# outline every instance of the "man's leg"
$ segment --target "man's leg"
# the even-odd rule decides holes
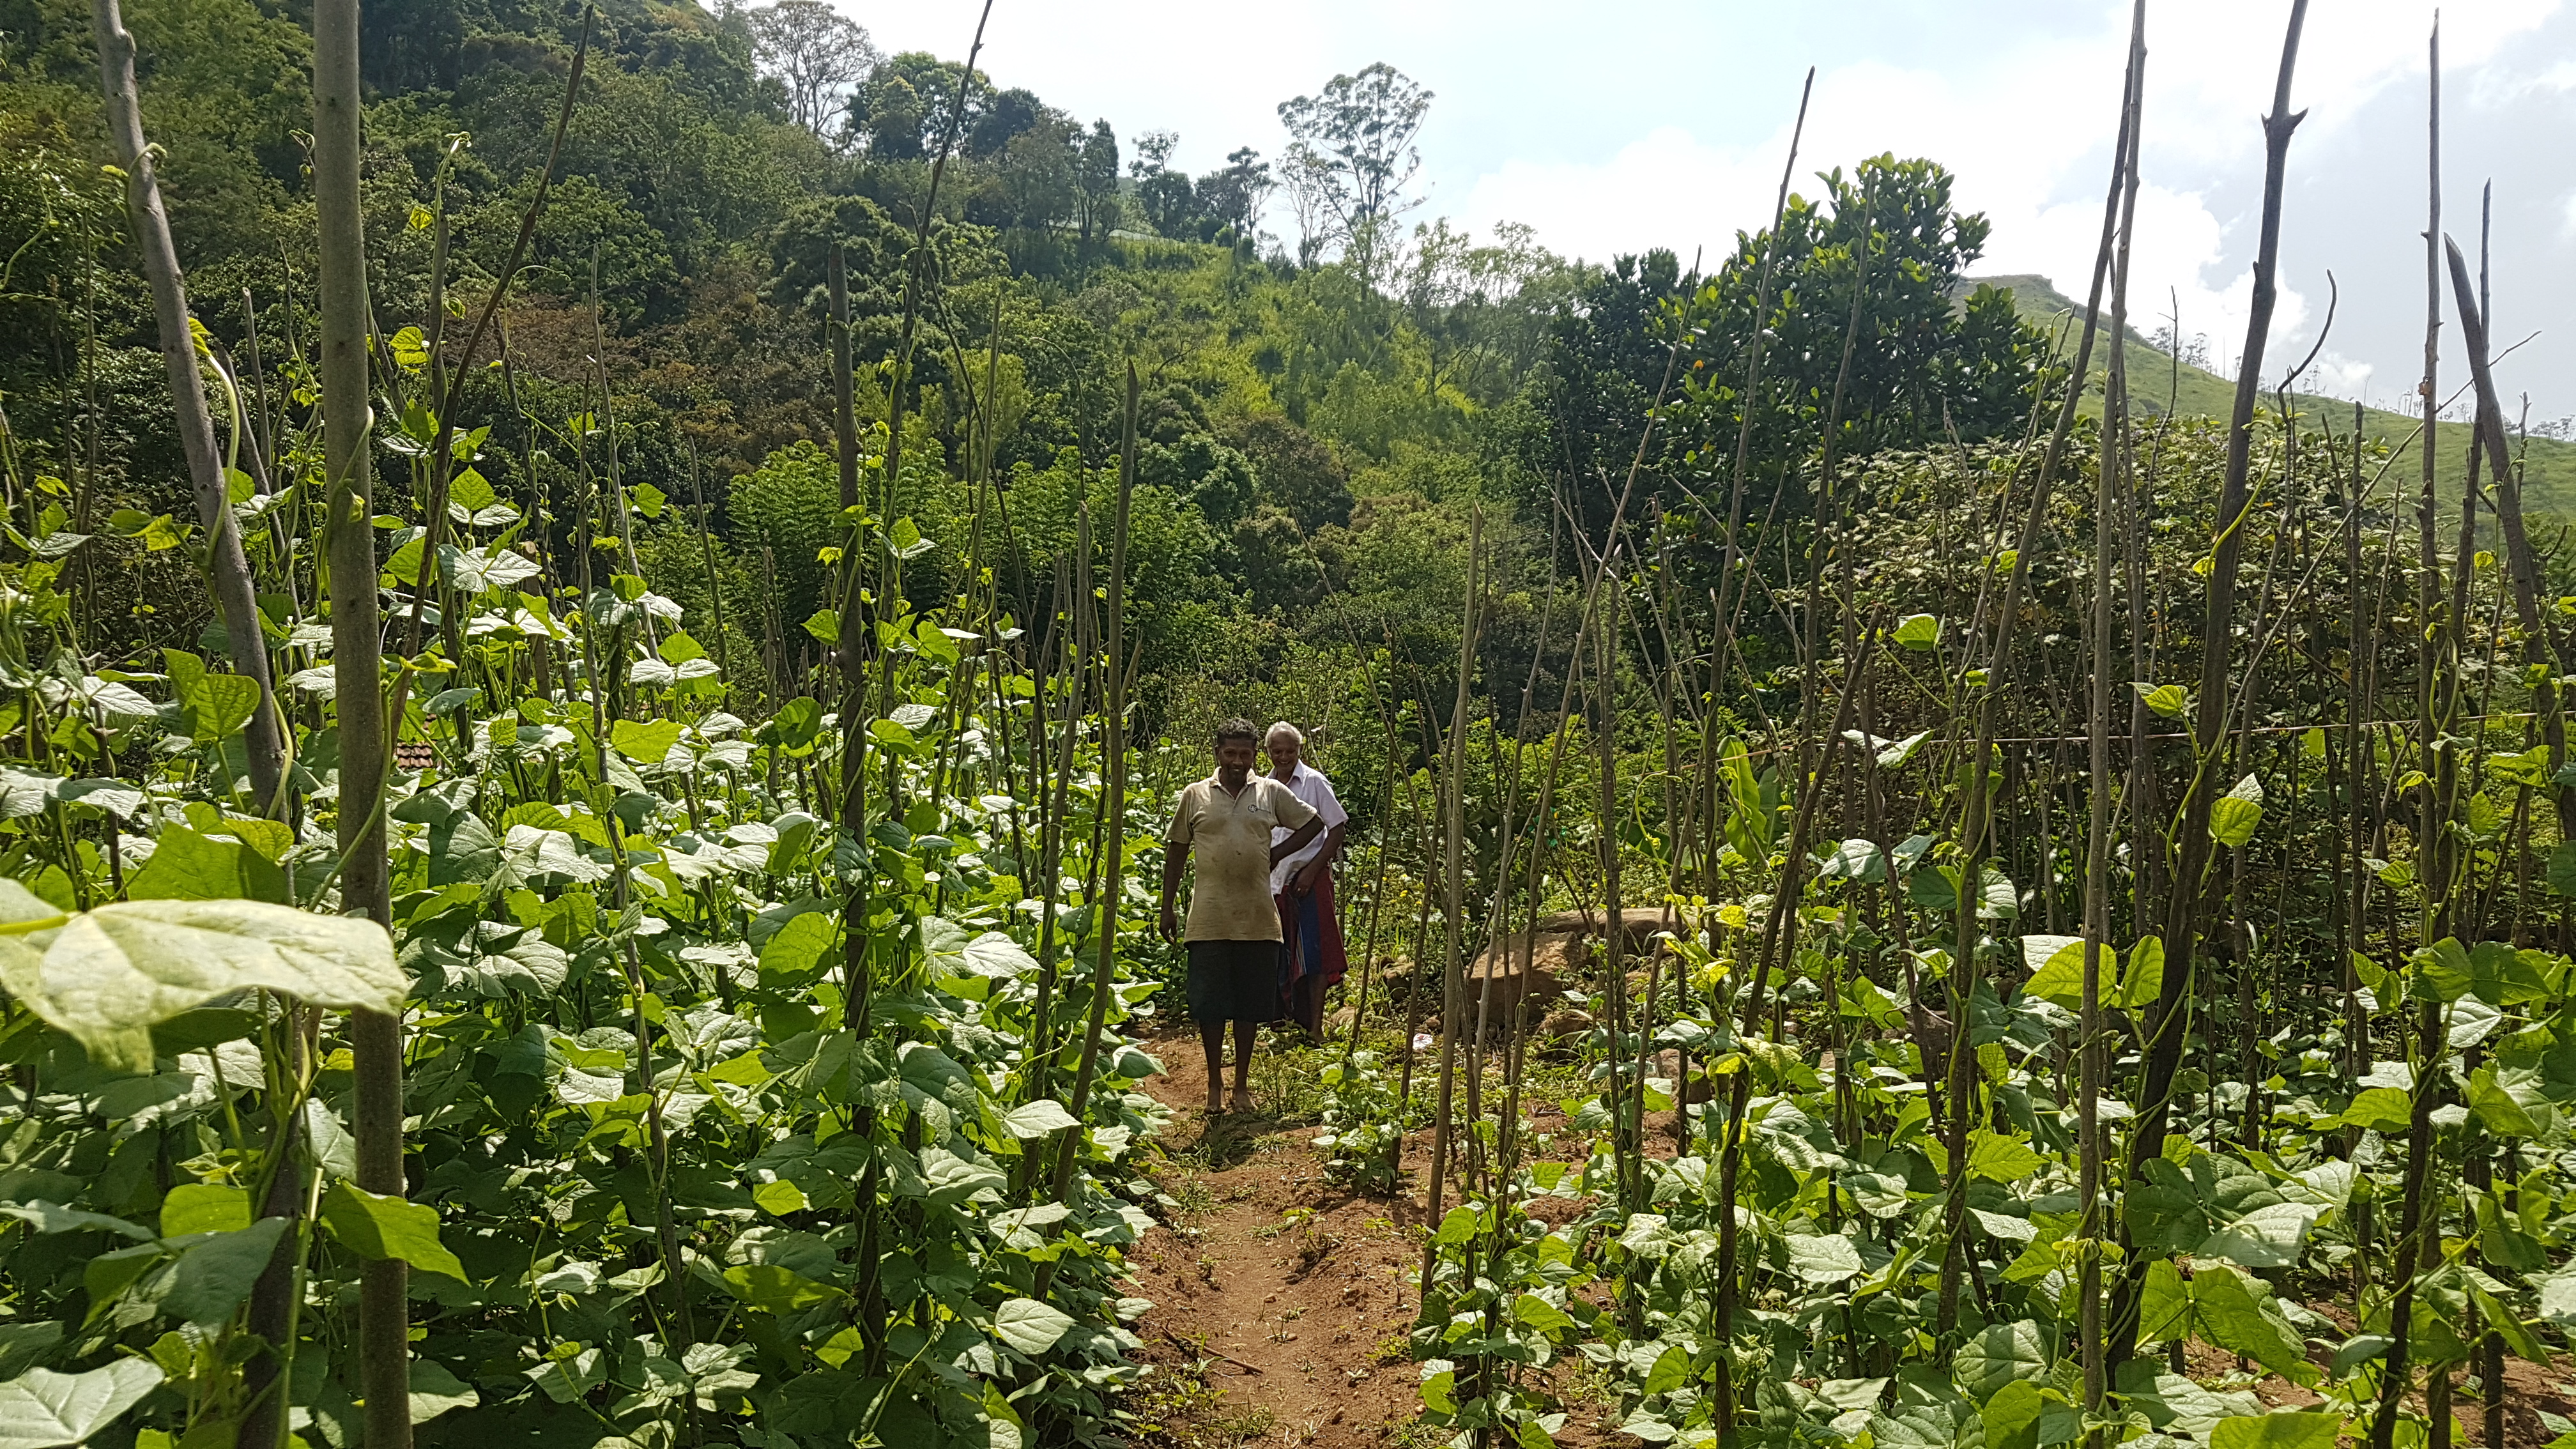
[[[1202,1020],[1200,1027],[1206,1062],[1207,1088],[1207,1111],[1211,1116],[1223,1111],[1223,1097],[1222,1092],[1224,1019]]]
[[[1338,916],[1335,884],[1331,875],[1327,873],[1319,879],[1314,889],[1317,905],[1317,938],[1312,956],[1313,978],[1305,1019],[1310,1032],[1319,1042],[1323,1035],[1323,1015],[1325,999],[1333,982],[1342,978],[1347,970],[1347,951]]]
[[[1322,1017],[1325,978],[1319,969],[1299,977],[1291,987],[1292,1012],[1312,1042],[1320,1042],[1323,1036]]]
[[[1234,1022],[1235,1057],[1233,1089],[1234,1106],[1236,1110],[1249,1111],[1253,1109],[1248,1083],[1248,1068],[1255,1046],[1259,1022],[1247,1019]]]

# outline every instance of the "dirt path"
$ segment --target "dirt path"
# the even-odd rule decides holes
[[[1206,1118],[1203,1052],[1192,1035],[1156,1041],[1149,1047],[1169,1071],[1147,1089],[1176,1113],[1156,1176],[1175,1205],[1131,1256],[1144,1294],[1158,1305],[1136,1326],[1155,1371],[1131,1403],[1143,1442],[1185,1449],[1259,1442],[1343,1449],[1388,1445],[1417,1411],[1418,1374],[1404,1345],[1417,1306],[1407,1276],[1418,1263],[1415,1239],[1402,1228],[1412,1206],[1401,1199],[1362,1197],[1327,1180],[1311,1127],[1288,1128],[1266,1110]]]
[[[1406,1340],[1419,1308],[1410,1277],[1419,1269],[1421,1200],[1432,1135],[1426,1128],[1406,1136],[1396,1194],[1365,1195],[1327,1179],[1325,1155],[1312,1145],[1320,1128],[1287,1124],[1265,1100],[1251,1113],[1207,1117],[1205,1055],[1193,1031],[1146,1043],[1167,1071],[1146,1089],[1175,1113],[1152,1174],[1169,1198],[1164,1221],[1130,1254],[1143,1295],[1157,1304],[1135,1327],[1154,1372],[1130,1399],[1140,1443],[1162,1449],[1225,1449],[1256,1443],[1343,1449],[1446,1445],[1451,1432],[1415,1425],[1420,1377]],[[1610,1429],[1617,1417],[1606,1402],[1576,1402],[1556,1442],[1570,1449],[1639,1442]],[[1564,1392],[1582,1375],[1573,1362],[1561,1361],[1551,1374]],[[1562,1121],[1553,1104],[1530,1108],[1543,1129]]]

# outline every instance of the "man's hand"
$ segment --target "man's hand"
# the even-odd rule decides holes
[[[1298,896],[1310,895],[1323,881],[1328,871],[1327,862],[1321,855],[1296,871],[1292,879],[1292,887]]]
[[[1179,937],[1175,905],[1189,850],[1188,843],[1181,841],[1171,841],[1166,844],[1159,897],[1160,901],[1159,933],[1166,942],[1177,941]]]

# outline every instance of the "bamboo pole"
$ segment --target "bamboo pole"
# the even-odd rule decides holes
[[[2141,149],[2145,2],[2138,0],[2133,13],[2119,230],[2111,276],[2112,343],[2104,399],[2102,443],[2094,506],[2095,544],[2092,561],[2091,664],[2088,716],[2088,810],[2082,914],[2084,960],[2078,1028],[2078,1127],[2080,1224],[2079,1343],[2084,1409],[2088,1421],[2099,1413],[2107,1383],[2102,1296],[2104,1149],[2098,1114],[2106,1068],[2101,1005],[2104,961],[2109,950],[2112,853],[2111,746],[2112,714],[2113,548],[2129,460],[2126,367],[2127,292]],[[2100,1449],[2100,1430],[2089,1430],[2086,1449]]]
[[[316,0],[313,173],[320,229],[320,365],[327,488],[326,532],[340,744],[339,838],[343,908],[390,926],[389,878],[381,806],[387,753],[369,449],[369,316],[359,184],[359,17],[357,0]],[[364,1265],[360,1301],[359,1354],[366,1443],[373,1449],[407,1449],[412,1441],[408,1394],[407,1264],[391,1257]],[[381,1194],[404,1195],[401,1023],[397,1017],[359,1010],[349,1020],[356,1071],[359,1187]]]
[[[2448,268],[2477,400],[2476,438],[2487,459],[2487,470],[2495,485],[2494,502],[2505,550],[2517,621],[2524,635],[2525,663],[2544,667],[2533,671],[2534,707],[2549,754],[2552,781],[2566,762],[2567,743],[2556,634],[2541,606],[2542,579],[2539,561],[2525,526],[2521,501],[2521,478],[2508,454],[2500,401],[2489,356],[2492,341],[2491,318],[2485,308],[2482,284],[2475,299],[2460,248],[2445,238]],[[2576,787],[2554,782],[2551,792],[2562,840],[2576,839]]]
[[[1063,840],[1086,681],[1086,662],[1069,637],[1076,604],[1070,596],[1066,561],[1059,555],[1054,572],[1053,607],[1042,658],[1063,657],[1066,662],[1060,738],[1054,749],[1052,794],[1041,793],[1040,872],[1042,878],[1038,960],[1040,974],[1030,1014],[1021,1101],[1028,1102],[1049,1095],[1052,1089],[1054,997],[1060,973],[1056,921],[1063,871]],[[1033,743],[1044,744],[1048,669],[1041,664],[1033,697]],[[1023,1181],[1034,1182],[1034,1172],[1027,1172]]]
[[[92,25],[98,48],[109,138],[125,176],[126,205],[152,296],[157,330],[197,514],[208,539],[207,567],[235,671],[256,683],[260,700],[244,728],[247,761],[258,812],[279,820],[286,816],[285,790],[290,744],[275,698],[263,622],[231,503],[225,463],[219,454],[204,386],[184,278],[161,198],[153,156],[142,129],[133,37],[125,28],[117,0],[92,0]]]
[[[836,652],[843,683],[839,715],[843,734],[841,796],[837,812],[841,830],[865,846],[866,780],[870,740],[864,703],[866,638],[859,590],[868,520],[852,522],[838,570]],[[840,505],[846,517],[861,506],[859,446],[856,429],[850,308],[843,245],[836,239],[828,262],[829,325],[834,392],[834,422]],[[852,884],[844,905],[843,980],[843,1025],[864,1032],[871,991],[867,923],[872,911],[870,873],[862,870]]]
[[[1977,1088],[1970,1017],[1979,970],[1979,911],[1990,809],[1986,765],[1995,748],[1995,710],[2011,680],[2014,643],[2023,612],[2021,604],[2062,453],[2087,384],[2104,291],[2113,264],[2124,183],[2132,141],[2130,129],[2137,77],[2134,64],[2124,82],[2121,126],[2073,374],[2042,455],[2021,525],[2013,562],[1993,616],[1995,621],[1986,679],[1975,700],[1973,745],[1965,762],[1955,949],[1950,971],[1952,1022],[1947,1080],[1950,1093],[1948,1191],[1945,1200],[1945,1245],[1939,1277],[1938,1320],[1943,1333],[1955,1326],[1966,1235],[1966,1146]],[[2113,336],[2113,350],[2125,347],[2125,337]]]
[[[1087,1140],[1086,1119],[1115,971],[1118,905],[1125,895],[1124,818],[1128,781],[1125,716],[1128,688],[1138,660],[1124,645],[1125,603],[1132,499],[1135,485],[1139,384],[1132,360],[1127,367],[1127,395],[1103,643],[1106,697],[1103,726],[1103,753],[1105,842],[1101,848],[1100,920],[1083,1048],[1066,1106],[1077,1124],[1063,1130],[1058,1141],[1052,1183],[1054,1202],[1066,1200],[1076,1155]],[[1043,1299],[1057,1263],[1052,1259],[1040,1267],[1033,1296]]]
[[[2437,1093],[2420,1077],[2414,1086],[2394,1259],[2390,1266],[2390,1344],[2380,1369],[2380,1390],[2368,1437],[2371,1449],[2392,1449],[2397,1421],[2412,1380],[2411,1320],[2432,1134],[2431,1115]],[[2433,531],[2436,478],[2436,433],[2441,296],[2440,253],[2440,32],[2438,15],[2428,41],[2428,218],[2426,232],[2426,275],[2425,374],[2419,391],[2423,417],[2418,508],[2419,594],[2422,608],[2429,614],[2438,582],[2438,563]],[[2419,727],[2426,746],[2433,740],[2434,687],[2438,646],[2430,628],[2419,630]],[[2408,1055],[2438,1068],[2439,1057],[2432,1054],[2441,1033],[2440,1005],[2427,1001],[2419,1010],[2420,1051]],[[2433,825],[2434,791],[2428,783],[2420,794],[2425,826]],[[2430,848],[2431,835],[2418,835]]]
[[[1852,722],[1857,702],[1868,690],[1868,672],[1882,631],[1873,623],[1849,664],[1818,768],[1801,779],[1786,847],[1786,871],[1772,893],[1742,1020],[1748,1032],[1759,1021],[1771,976],[1784,960],[1795,960],[1798,897],[1804,888],[1810,838],[1832,756]],[[1733,1074],[1720,1167],[1718,1249],[1713,1307],[1717,1376],[1713,1391],[1721,1434],[1733,1428],[1737,1391],[1730,1345],[1739,1295],[1738,1268],[1742,1225],[1736,1212],[1745,1126],[1750,1103],[1752,1069],[1749,1065]]]
[[[2201,671],[2193,728],[2194,766],[2167,850],[2175,862],[2164,920],[2165,969],[2147,1046],[2137,1125],[2132,1135],[2126,1171],[2136,1180],[2161,1150],[2173,1084],[2188,1033],[2199,938],[2210,920],[2209,877],[2213,856],[2209,825],[2214,802],[2222,788],[2217,765],[2233,714],[2230,684],[2237,573],[2249,507],[2252,428],[2261,386],[2261,367],[2275,305],[2288,145],[2305,112],[2291,112],[2290,98],[2307,0],[2294,0],[2281,50],[2272,107],[2263,120],[2268,162],[2245,345],[2237,379],[2203,623]],[[2119,1362],[2133,1345],[2143,1269],[2123,1273],[2114,1307],[2111,1358]]]
[[[1425,1222],[1434,1225],[1439,1221],[1451,1142],[1457,1048],[1465,1011],[1461,954],[1464,812],[1463,794],[1464,740],[1473,674],[1475,645],[1480,621],[1479,598],[1483,545],[1483,513],[1480,505],[1471,511],[1461,638],[1455,695],[1447,741],[1444,793],[1439,796],[1443,813],[1443,907],[1446,918],[1442,973],[1443,991],[1441,1056]],[[1433,1285],[1437,1243],[1426,1237],[1420,1286],[1426,1303]]]
[[[1775,279],[1779,233],[1802,139],[1815,76],[1812,65],[1806,77],[1769,229],[1765,234],[1763,264],[1756,294],[1743,390],[1739,397],[1739,427],[1733,459],[1728,515],[1725,526],[1724,561],[1718,584],[1717,616],[1733,632],[1733,620],[1741,613],[1742,588],[1736,588],[1734,608],[1728,608],[1729,587],[1740,564],[1749,568],[1739,547],[1752,432]]]
[[[687,464],[693,503],[698,511],[698,530],[701,536],[702,556],[714,626],[715,649],[720,678],[730,680],[728,633],[721,583],[718,576],[712,528],[712,514],[704,499],[694,443],[686,445]]]

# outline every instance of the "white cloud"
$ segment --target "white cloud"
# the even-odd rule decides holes
[[[2562,95],[2576,90],[2576,61],[2560,60],[2546,69],[2527,73],[2516,73],[2501,64],[2480,72],[2474,79],[2471,90],[2472,103],[2484,109],[2497,109],[2534,94],[2543,93]]]
[[[2320,354],[2310,376],[2302,382],[2302,390],[2343,398],[2369,400],[2375,368],[2372,364],[2347,357],[2329,347]]]
[[[1542,0],[1426,0],[1400,7],[1355,0],[1294,0],[1260,11],[1159,0],[1099,0],[1085,6],[996,6],[985,63],[992,76],[1131,134],[1157,126],[1181,132],[1180,164],[1205,171],[1237,144],[1278,152],[1277,101],[1376,59],[1396,65],[1439,93],[1422,140],[1426,208],[1484,233],[1499,221],[1527,222],[1549,248],[1598,260],[1656,246],[1721,255],[1737,231],[1765,224],[1788,146],[1798,75],[1818,55],[1846,58],[1820,72],[1795,180],[1884,151],[1939,160],[1957,176],[1957,201],[1995,224],[1981,272],[2038,272],[2080,296],[2095,252],[2130,13],[2128,0],[2070,0],[2033,23],[2025,6],[1854,0],[1835,8],[1684,3],[1658,12],[1658,51],[1640,59],[1625,28],[1575,25]],[[2294,141],[2285,274],[2266,374],[2304,354],[2324,313],[2322,265],[2346,282],[2336,344],[2377,358],[2383,377],[2411,376],[2411,219],[2378,214],[2361,197],[2419,192],[2427,30],[2439,3],[2455,178],[2499,170],[2499,276],[2558,278],[2576,222],[2568,163],[2527,123],[2505,150],[2471,141],[2491,111],[2536,100],[2555,112],[2576,89],[2566,0],[2337,0],[2310,6],[2291,101],[2307,113]],[[2132,312],[2149,331],[2178,302],[2185,334],[2204,333],[2222,366],[2241,348],[2264,149],[2258,118],[2270,107],[2289,0],[2156,0],[2150,7],[2144,174],[2132,278]],[[982,0],[930,0],[895,8],[838,0],[885,45],[960,54]],[[1723,55],[1727,80],[1702,86],[1690,58]],[[2353,360],[2326,375],[2365,388],[2369,364]],[[2530,207],[2514,231],[2505,210],[2517,193]]]
[[[1695,241],[1720,252],[1737,227],[1756,224],[1769,203],[1763,193],[1776,184],[1778,157],[1760,158],[1753,151],[1708,146],[1677,125],[1654,130],[1601,163],[1538,163],[1514,160],[1475,180],[1459,209],[1464,218],[1480,228],[1506,220],[1532,221],[1551,248],[1598,261],[1652,244],[1678,245],[1686,252]]]
[[[2095,33],[1998,47],[1980,67],[1939,73],[1866,59],[1820,74],[1798,168],[1799,178],[1884,151],[1937,159],[1956,175],[1958,204],[1987,214],[1994,226],[1982,273],[2039,273],[2080,298],[2097,250],[2128,18],[2128,6],[2103,3]],[[2148,331],[2164,313],[2179,310],[2183,335],[2206,334],[2214,364],[2230,369],[2241,351],[2250,300],[2253,215],[2235,210],[2258,196],[2264,146],[2259,118],[2271,105],[2287,0],[2170,0],[2151,11],[2142,184],[2132,262],[2131,311]],[[1459,210],[1480,226],[1508,219],[1531,221],[1550,246],[1599,259],[1651,245],[1722,252],[1736,231],[1765,225],[1791,130],[1786,122],[1750,145],[1708,141],[1679,123],[1662,126],[1597,161],[1509,162],[1473,181]],[[2305,27],[2291,104],[2307,113],[2295,143],[2311,152],[2389,86],[2422,83],[2430,10],[2413,0],[2342,0]],[[2559,8],[2559,0],[2455,0],[2443,10],[2445,77],[2469,75]],[[2277,298],[2265,373],[2297,362],[2317,310],[2299,290],[2284,284]],[[2368,364],[2338,361],[2333,376],[2357,388],[2368,380]],[[2576,63],[2561,63],[2542,83],[2575,85]]]

